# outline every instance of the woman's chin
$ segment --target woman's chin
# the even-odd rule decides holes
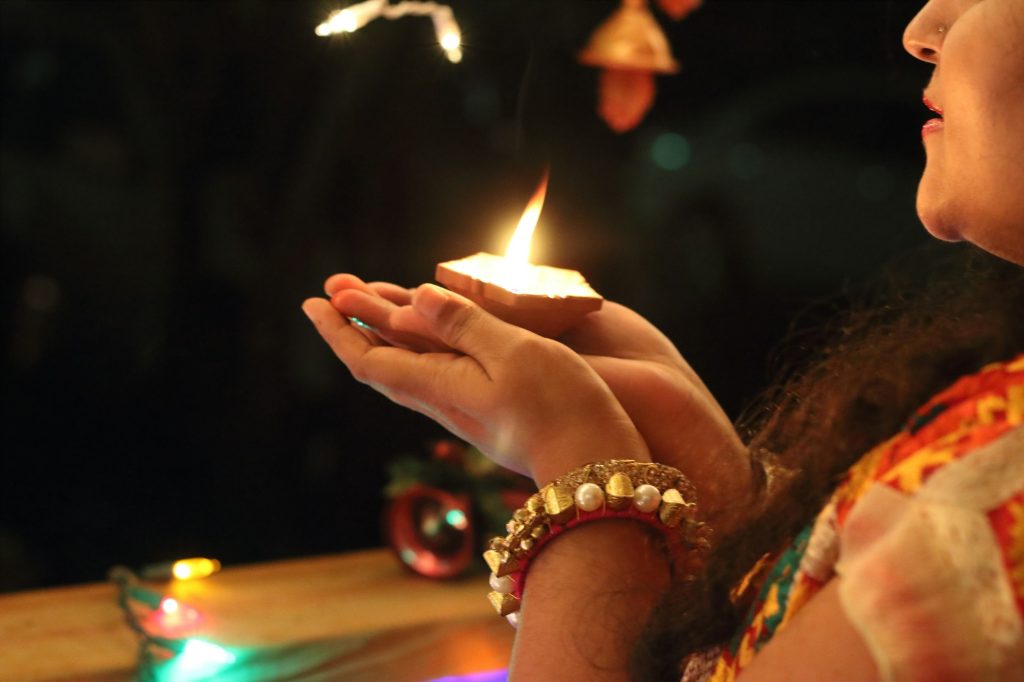
[[[927,232],[939,240],[950,242],[962,241],[964,237],[956,227],[954,221],[948,219],[941,210],[930,202],[924,201],[919,193],[917,205],[917,212],[920,220]]]
[[[963,236],[957,231],[953,229],[934,222],[930,222],[922,218],[922,222],[926,230],[934,237],[942,241],[951,242],[963,241]]]

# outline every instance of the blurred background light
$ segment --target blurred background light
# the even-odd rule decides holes
[[[686,138],[676,132],[666,132],[658,135],[654,140],[651,147],[652,160],[660,168],[667,171],[675,171],[681,169],[689,163],[691,155],[690,144]]]

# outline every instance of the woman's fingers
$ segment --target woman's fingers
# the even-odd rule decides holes
[[[374,330],[385,330],[388,326],[389,317],[395,308],[394,304],[373,294],[355,289],[342,289],[334,294],[331,298],[331,305],[346,317],[352,317],[356,318]]]
[[[324,289],[326,294],[332,298],[338,293],[344,290],[355,290],[370,294],[375,294],[397,305],[407,305],[411,302],[412,290],[389,282],[376,281],[367,283],[355,275],[348,273],[340,273],[330,276],[325,282]]]
[[[348,322],[327,300],[318,298],[309,298],[302,305],[302,309],[312,322],[323,339],[331,348],[339,359],[351,369],[350,362],[354,362],[375,345]]]
[[[367,293],[372,293],[373,289],[357,276],[349,273],[341,273],[330,276],[325,282],[324,287],[325,293],[330,297],[345,289],[351,289],[363,291]]]
[[[437,339],[426,324],[420,324],[401,331],[392,329],[389,323],[389,316],[397,306],[409,305],[412,296],[409,290],[388,282],[375,282],[367,284],[357,276],[348,273],[334,274],[326,280],[324,289],[331,298],[331,304],[346,317],[354,318],[360,332],[375,344],[385,343],[419,352],[450,352],[451,347]]]
[[[435,406],[450,404],[471,404],[471,397],[484,398],[487,394],[486,376],[474,360],[465,356],[446,353],[420,353],[400,348],[374,345],[361,334],[326,300],[314,298],[303,302],[303,309],[316,326],[319,333],[358,381],[368,384],[389,397],[403,395],[403,401],[412,400]]]
[[[367,286],[374,292],[385,299],[399,306],[410,305],[413,292],[409,289],[389,282],[370,282]]]
[[[343,315],[350,318],[354,318],[380,338],[392,345],[420,352],[442,352],[451,351],[450,347],[435,337],[429,327],[424,322],[413,328],[402,330],[394,329],[391,324],[390,317],[397,308],[396,304],[373,293],[368,293],[359,289],[343,289],[334,294],[330,304]]]
[[[329,346],[357,380],[368,385],[394,402],[431,418],[460,438],[479,443],[485,436],[486,429],[475,416],[452,402],[453,397],[479,405],[488,391],[485,375],[472,359],[463,356],[435,354],[423,355],[401,349],[377,346],[367,340],[326,300],[314,298],[303,303],[303,309]]]

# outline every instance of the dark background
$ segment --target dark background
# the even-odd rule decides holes
[[[452,0],[467,45],[461,65],[446,62],[427,19],[380,20],[345,38],[319,39],[312,30],[336,5],[324,1],[114,2],[0,0],[2,104],[0,217],[2,404],[0,427],[0,591],[102,579],[106,568],[206,553],[231,564],[342,551],[381,543],[378,519],[387,463],[401,453],[422,452],[441,429],[351,381],[298,308],[330,272],[349,271],[412,285],[431,278],[435,262],[499,248],[549,162],[553,178],[539,232],[544,262],[581,269],[604,296],[633,306],[667,331],[733,416],[766,384],[768,359],[795,314],[813,301],[871,277],[885,261],[926,239],[914,215],[913,196],[923,157],[918,130],[927,115],[919,99],[929,71],[900,50],[900,35],[918,2],[713,1],[678,25],[658,14],[684,70],[660,81],[657,105],[637,131],[614,135],[595,117],[596,72],[575,63],[574,55],[617,3],[610,0]]]

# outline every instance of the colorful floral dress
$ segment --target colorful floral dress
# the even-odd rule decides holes
[[[683,682],[731,682],[755,656],[833,576],[841,576],[839,595],[844,611],[869,646],[883,680],[1024,680],[1024,395],[1024,354],[1010,362],[992,365],[955,383],[918,410],[899,434],[866,454],[848,473],[814,523],[800,534],[775,563],[749,612],[744,628],[725,647],[691,659],[684,673]]]

